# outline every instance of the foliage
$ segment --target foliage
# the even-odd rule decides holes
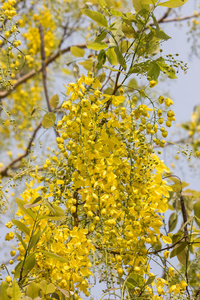
[[[0,300],[59,299],[81,299],[92,295],[91,290],[98,276],[106,286],[102,297],[129,299],[199,298],[199,245],[200,207],[199,192],[185,188],[189,185],[173,173],[158,156],[170,143],[165,140],[175,119],[172,99],[157,93],[155,86],[161,78],[176,79],[179,69],[187,71],[187,65],[178,60],[178,55],[163,55],[161,45],[170,38],[161,27],[162,20],[169,17],[171,10],[182,6],[186,1],[132,0],[133,11],[128,11],[125,2],[100,0],[86,1],[21,1],[9,0],[1,5],[2,38],[1,63],[1,118],[2,150],[6,151],[12,147],[14,151],[8,151],[10,162],[1,165],[1,203],[2,213],[14,203],[13,216],[4,226],[15,229],[5,234],[5,241],[14,241],[10,255],[14,258],[1,264],[3,275],[0,291]],[[58,80],[57,71],[62,71],[63,82],[73,78],[73,82],[64,85],[66,94],[52,92]],[[155,260],[163,270],[162,278],[152,272],[151,264]],[[82,43],[69,45],[77,35],[86,40]],[[177,257],[182,268],[173,267],[170,258]],[[163,7],[168,9],[163,18],[157,17]],[[21,150],[17,158],[13,157],[17,146]],[[168,210],[172,211],[167,224],[165,217]],[[8,264],[14,265],[13,271],[9,271]],[[87,33],[81,28],[87,25]],[[192,142],[196,151],[199,146]],[[63,61],[67,67],[61,68]],[[195,155],[192,151],[188,156]]]

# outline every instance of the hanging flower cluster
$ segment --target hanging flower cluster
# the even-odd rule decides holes
[[[17,37],[18,31],[18,27],[17,22],[14,22],[14,17],[18,14],[15,8],[16,2],[15,0],[8,0],[7,2],[3,0],[3,5],[0,5],[0,15],[1,35],[0,44],[1,48],[5,43],[7,47],[1,50],[2,57],[0,65],[0,87],[3,89],[11,89],[13,84],[12,80],[15,76],[18,71],[19,71],[19,67],[22,62],[22,56],[19,50],[15,50],[21,45],[21,41]]]

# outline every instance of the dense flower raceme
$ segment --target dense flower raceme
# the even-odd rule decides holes
[[[17,14],[16,7],[15,9],[16,1],[14,0],[9,0],[7,1],[0,1],[4,3],[0,5],[0,16],[1,34],[0,45],[2,49],[1,52],[2,57],[0,65],[0,87],[4,89],[10,89],[12,86],[12,82],[11,78],[14,78],[16,74],[19,70],[19,67],[22,62],[22,56],[19,50],[15,50],[21,45],[21,41],[17,38],[18,32],[18,26],[15,18]],[[6,47],[2,47],[3,45],[6,45]]]
[[[143,104],[136,108],[130,100],[126,107],[121,105],[126,100],[123,89],[119,89],[119,96],[102,94],[100,90],[101,86],[100,82],[89,74],[87,77],[83,76],[75,83],[69,84],[67,88],[68,100],[63,103],[62,108],[67,112],[57,126],[61,136],[57,138],[57,144],[60,152],[46,160],[43,169],[45,176],[41,177],[38,170],[31,174],[33,178],[22,195],[22,199],[16,200],[19,207],[18,215],[28,230],[18,247],[21,262],[17,268],[16,274],[18,274],[28,256],[35,252],[35,265],[29,274],[38,280],[46,279],[59,287],[72,292],[80,290],[88,295],[89,277],[93,275],[91,268],[100,266],[101,278],[106,281],[107,276],[113,280],[118,277],[134,272],[142,276],[152,276],[150,270],[148,259],[148,249],[157,243],[161,237],[160,229],[163,224],[162,215],[168,208],[167,200],[170,188],[162,178],[162,173],[170,171],[153,151],[153,144],[152,131],[155,126],[146,129],[148,136],[142,135],[140,120],[144,119],[148,122],[152,109]],[[165,294],[164,287],[168,282],[158,278],[156,282],[158,294]],[[175,285],[170,292],[181,292],[184,288]],[[35,180],[41,183],[44,179],[45,185],[34,188]],[[33,234],[38,236],[39,241],[33,246]],[[162,241],[171,242],[169,236]],[[147,286],[148,292],[153,294],[151,288]]]

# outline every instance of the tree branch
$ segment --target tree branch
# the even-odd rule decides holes
[[[174,177],[178,179],[180,183],[180,196],[181,210],[183,218],[184,228],[184,232],[185,240],[188,244],[189,242],[188,236],[187,223],[188,223],[186,210],[184,200],[182,193],[182,182],[180,178],[176,175],[171,174],[171,175],[166,176],[162,179],[170,178],[168,177]]]
[[[188,20],[194,18],[198,18],[196,17],[200,16],[200,13],[196,14],[195,14],[188,16],[180,18],[165,19],[165,18],[159,22],[158,20],[158,23],[163,23],[176,22]]]
[[[50,102],[48,93],[47,84],[46,68],[45,57],[45,52],[44,37],[44,33],[43,29],[41,25],[39,25],[39,29],[41,45],[41,52],[42,66],[42,70],[43,84],[45,96],[48,109],[49,112],[52,112],[51,105],[50,107]],[[55,133],[58,138],[60,136],[55,127],[54,129]]]
[[[4,168],[0,170],[0,175],[3,176],[8,176],[9,174],[8,175],[8,170],[18,162],[20,161],[29,154],[32,146],[33,140],[34,140],[37,133],[41,126],[41,123],[39,123],[37,127],[36,127],[30,140],[28,144],[25,153],[21,155],[13,160]]]
[[[41,45],[41,52],[42,66],[42,70],[43,84],[45,96],[47,105],[49,112],[53,111],[52,110],[49,102],[49,98],[47,86],[46,79],[46,71],[45,54],[45,50],[44,46],[45,48],[44,41],[44,33],[43,29],[41,25],[39,25],[39,29]]]
[[[39,70],[32,70],[23,76],[18,79],[13,85],[13,89],[11,90],[0,92],[0,99],[7,97],[12,91],[16,89],[16,87],[17,87],[25,82],[34,76],[42,71],[42,67],[41,67],[37,69]],[[65,48],[56,52],[56,53],[51,55],[46,61],[46,66],[48,66],[50,64],[63,54],[70,51],[71,46],[69,46]],[[80,48],[86,48],[86,43],[82,44],[73,45]]]

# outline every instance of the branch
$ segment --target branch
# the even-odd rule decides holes
[[[175,146],[173,145],[178,146],[180,145],[178,144],[189,143],[191,139],[191,138],[189,135],[188,137],[180,139],[180,140],[172,142],[168,142],[170,141],[166,142],[166,143],[164,147],[171,146]],[[157,148],[161,148],[160,145],[154,145],[153,149],[154,147],[154,149]]]
[[[175,243],[171,245],[161,249],[150,252],[147,253],[150,254],[156,254],[160,252],[174,248],[174,246],[175,246],[179,243],[184,239],[185,239],[185,236],[184,236],[181,238]]]
[[[164,19],[159,22],[158,20],[158,23],[163,23],[176,22],[188,20],[194,18],[196,18],[200,16],[200,13],[196,14],[195,14],[188,16],[180,18],[165,19]]]
[[[42,66],[42,70],[43,84],[45,96],[47,105],[49,112],[53,111],[52,110],[50,104],[48,92],[47,86],[46,71],[45,54],[44,36],[44,33],[43,29],[41,25],[39,25],[39,29],[41,45],[41,52]],[[60,136],[57,130],[54,128],[55,133],[58,138]]]
[[[184,226],[184,232],[185,240],[188,244],[189,242],[188,236],[187,223],[188,223],[186,210],[184,200],[182,193],[182,182],[180,178],[176,175],[171,174],[171,175],[166,176],[162,179],[170,178],[168,177],[174,177],[178,179],[180,183],[180,197],[181,209],[183,218]]]
[[[171,11],[171,8],[168,8],[166,12],[164,14],[159,20],[158,18],[158,23],[161,23],[167,18]]]
[[[41,45],[41,52],[42,66],[42,70],[43,84],[45,96],[47,104],[47,106],[50,113],[51,111],[51,107],[49,101],[49,97],[47,88],[46,77],[46,70],[45,55],[45,51],[44,46],[45,48],[44,41],[44,33],[43,29],[41,25],[39,25],[39,29]]]
[[[63,32],[58,48],[60,49],[65,39],[65,35],[66,35],[69,24],[69,20],[68,19],[66,23],[64,27],[63,25]]]
[[[34,76],[42,71],[42,67],[41,67],[37,69],[39,70],[33,70],[21,77],[13,84],[13,89],[11,90],[0,92],[0,99],[7,97],[16,87],[22,84]],[[65,48],[56,52],[56,53],[51,55],[46,61],[46,66],[48,66],[50,64],[63,54],[70,51],[71,46],[69,46]],[[73,45],[76,47],[82,48],[86,48],[86,43],[82,44]]]
[[[32,146],[33,141],[37,133],[41,126],[41,123],[39,123],[37,127],[36,127],[30,140],[28,144],[25,153],[13,160],[4,168],[0,170],[0,175],[3,176],[8,176],[9,174],[8,175],[8,170],[18,162],[20,161],[29,154]]]

